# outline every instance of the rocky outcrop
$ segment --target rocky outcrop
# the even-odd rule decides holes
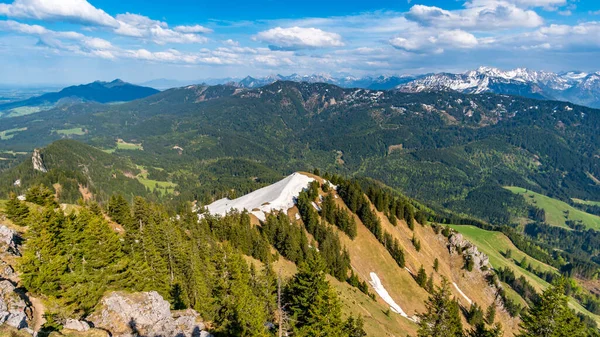
[[[88,331],[90,328],[89,324],[86,322],[73,319],[67,319],[64,324],[63,327],[65,329],[77,331],[82,332]]]
[[[32,159],[33,169],[41,172],[46,173],[47,171],[46,167],[45,167],[43,159],[39,150],[35,149],[33,153]]]
[[[0,225],[0,255],[11,254],[11,255],[20,256],[19,248],[20,242],[20,238],[17,232],[11,229],[4,225]]]
[[[459,252],[473,261],[474,267],[478,270],[488,270],[492,268],[489,262],[489,257],[485,254],[479,251],[478,248],[469,241],[464,238],[462,234],[458,233],[453,233],[449,238],[448,248],[451,254],[455,254]]]
[[[163,299],[156,291],[139,293],[114,292],[105,296],[101,301],[100,307],[87,319],[96,327],[110,332],[113,337],[132,337],[138,335],[149,337],[199,337],[210,336],[207,332],[203,331],[205,327],[200,318],[198,313],[190,309],[183,311],[171,312],[169,303]]]
[[[29,332],[28,324],[28,320],[32,313],[32,309],[29,304],[29,301],[25,294],[15,286],[18,280],[17,275],[9,262],[20,255],[20,245],[21,239],[18,233],[4,225],[0,225],[0,325],[5,324],[9,326]]]
[[[2,280],[0,283],[0,324],[6,324],[18,329],[24,329],[28,327],[27,320],[26,310],[28,310],[28,306],[20,294],[16,291],[16,287],[9,280]]]

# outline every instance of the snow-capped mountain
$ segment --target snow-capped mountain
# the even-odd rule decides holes
[[[375,77],[368,76],[362,77],[347,76],[343,77],[334,77],[328,74],[324,74],[302,75],[294,74],[287,76],[277,74],[264,77],[256,78],[249,76],[237,82],[231,84],[244,88],[256,88],[271,84],[277,81],[286,81],[316,83],[326,83],[335,85],[346,88],[360,88],[378,90],[386,90],[395,88],[399,85],[407,83],[419,77],[410,75],[395,76],[397,75],[387,76],[382,75]]]
[[[407,92],[440,91],[456,91],[475,94],[490,92],[501,94],[517,95],[527,97],[541,99],[552,99],[569,101],[574,103],[594,107],[600,107],[600,72],[593,73],[573,72],[556,73],[519,68],[506,71],[489,67],[481,67],[477,69],[458,74],[448,73],[442,73],[427,75],[397,87],[400,91]]]

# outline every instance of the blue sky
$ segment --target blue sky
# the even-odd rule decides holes
[[[483,65],[504,68],[524,67],[550,71],[575,70],[600,71],[600,3],[595,0],[454,0],[447,1],[411,0],[346,1],[306,0],[299,2],[276,0],[245,1],[159,0],[0,0],[0,84],[68,84],[120,78],[134,83],[160,78],[185,80],[297,73],[301,74],[324,73],[335,75],[368,75],[418,73],[445,71],[460,72]]]

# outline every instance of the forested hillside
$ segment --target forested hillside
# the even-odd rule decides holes
[[[559,323],[555,336],[562,336],[560,331],[581,331],[582,335],[596,336],[600,310],[598,241],[594,214],[599,194],[598,111],[565,103],[486,94],[422,93],[344,89],[326,84],[280,82],[252,91],[228,86],[193,86],[168,90],[137,101],[116,105],[80,104],[5,120],[1,132],[0,204],[11,225],[24,235],[22,258],[6,260],[18,271],[21,285],[46,306],[45,331],[61,330],[69,319],[92,321],[109,295],[122,290],[145,294],[152,289],[175,310],[189,308],[206,323],[204,327],[215,335],[263,336],[277,333],[279,327],[294,334],[312,336],[323,330],[329,336],[432,335],[510,336],[539,331],[541,313],[551,309]],[[314,170],[314,174],[302,173],[314,181],[288,200],[294,207],[255,215],[276,200],[264,200],[259,207],[217,216],[210,212],[212,202],[237,198],[277,182],[292,172]],[[473,225],[483,232],[463,232],[463,225]],[[443,314],[443,326],[432,323]]]
[[[536,331],[541,319],[534,310],[557,310],[558,328],[594,336],[595,319],[578,310],[580,318],[568,308],[564,281],[545,291],[534,290],[522,295],[530,311],[506,294],[502,284],[518,292],[521,287],[504,278],[507,271],[491,269],[487,257],[447,227],[430,221],[438,217],[431,209],[370,180],[356,181],[325,173],[325,179],[312,175],[313,182],[298,195],[294,207],[286,212],[273,212],[263,222],[244,211],[216,217],[188,202],[175,206],[157,204],[140,197],[126,197],[116,194],[98,204],[93,197],[69,208],[58,208],[55,191],[38,184],[27,190],[22,201],[11,195],[3,211],[17,228],[25,229],[23,251],[16,266],[22,286],[43,302],[46,309],[43,332],[60,331],[71,319],[95,321],[107,293],[124,290],[136,292],[157,291],[176,310],[190,307],[201,316],[210,332],[217,336],[266,336],[275,334],[280,328],[298,335],[353,336],[392,334],[417,334],[421,336],[439,336],[435,331],[452,331],[452,335],[485,333],[489,336],[511,336],[523,331]]]
[[[375,91],[339,88],[332,85],[285,82],[278,82],[264,88],[247,90],[224,86],[193,86],[169,90],[144,99],[116,106],[80,105],[7,120],[2,129],[20,130],[1,142],[4,149],[15,151],[28,151],[64,137],[75,138],[131,158],[139,165],[161,168],[172,174],[182,170],[189,171],[207,161],[231,158],[250,160],[280,173],[315,167],[343,173],[373,177],[438,209],[447,208],[460,213],[473,215],[487,221],[506,223],[528,214],[519,199],[501,187],[506,185],[519,186],[567,201],[572,199],[595,200],[600,193],[598,155],[598,111],[566,103],[487,94],[465,95],[454,93],[431,93],[409,94],[392,91]],[[65,135],[55,131],[80,127],[85,133]],[[492,198],[501,198],[501,203],[486,202]]]

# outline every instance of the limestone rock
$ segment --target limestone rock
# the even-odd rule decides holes
[[[44,164],[41,154],[38,149],[35,149],[33,153],[32,160],[32,162],[34,170],[39,171],[44,173],[48,172]]]
[[[491,269],[491,266],[489,262],[489,257],[484,253],[479,251],[478,248],[469,241],[464,238],[462,234],[458,233],[453,233],[449,238],[448,248],[451,254],[456,254],[460,250],[462,254],[470,257],[474,263],[475,268],[479,270],[486,269]]]
[[[20,239],[16,231],[11,229],[4,225],[0,225],[0,253],[8,253],[16,256],[20,256],[19,245]]]
[[[149,337],[168,337],[172,336],[185,337],[207,336],[207,332],[203,332],[204,326],[197,312],[190,310],[171,312],[169,303],[163,299],[156,291],[139,293],[114,292],[105,296],[101,301],[101,306],[87,318],[95,327],[109,331],[115,337],[130,337],[136,335],[141,335]]]
[[[0,324],[6,324],[18,329],[23,329],[28,327],[27,318],[25,311],[28,307],[23,298],[15,291],[15,287],[9,280],[2,280],[0,283]]]
[[[88,331],[90,328],[89,324],[86,322],[73,319],[67,319],[63,327],[65,329],[73,330],[77,331],[82,332]]]

